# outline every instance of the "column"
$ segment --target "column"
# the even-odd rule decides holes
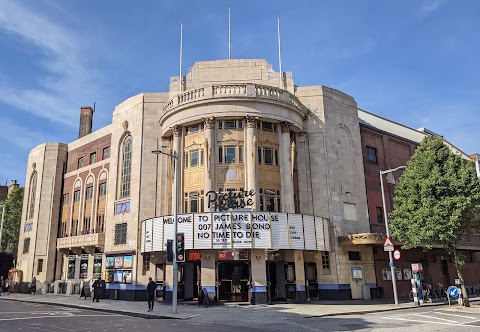
[[[303,254],[303,250],[294,250],[295,268],[296,291],[296,303],[303,303],[307,301],[306,287],[305,272],[305,267]]]
[[[167,262],[165,266],[165,273],[164,288],[164,292],[163,299],[165,303],[172,303],[173,285],[173,266],[172,262]]]
[[[216,290],[217,292],[216,283],[216,250],[202,250],[201,255],[201,288],[207,290],[209,298],[213,301],[214,296],[217,295]]]
[[[280,154],[281,158],[280,163],[281,185],[281,198],[282,212],[293,213],[295,212],[294,195],[294,190],[292,170],[292,164],[293,162],[291,153],[292,149],[292,145],[290,137],[290,123],[285,122],[280,125],[281,129],[280,140]]]
[[[216,167],[215,160],[216,143],[215,126],[215,117],[211,117],[204,120],[205,135],[204,148],[205,159],[204,170],[204,192],[205,196],[209,191],[216,191],[215,174]],[[208,200],[204,198],[204,211],[208,212],[214,210],[214,208],[208,209]]]
[[[245,168],[246,190],[254,190],[256,194],[253,198],[254,203],[252,207],[253,209],[258,211],[260,207],[259,192],[257,177],[257,153],[256,130],[256,118],[252,116],[246,116],[246,125],[245,164]]]
[[[178,163],[177,167],[178,171],[176,180],[178,184],[177,197],[177,203],[178,201],[177,210],[180,215],[182,209],[183,195],[182,184],[181,186],[182,181],[181,180],[183,172],[182,164],[183,156],[183,131],[181,126],[177,125],[173,127],[173,153],[177,155],[178,157],[177,161]],[[174,210],[174,205],[175,200],[173,196],[175,185],[175,181],[172,181],[172,214]],[[172,173],[175,172],[173,168]]]
[[[267,286],[267,276],[265,254],[265,249],[251,249],[251,290],[252,302],[255,304],[264,304],[268,303]]]

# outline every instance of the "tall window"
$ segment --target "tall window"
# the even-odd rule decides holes
[[[219,163],[221,164],[238,163],[240,158],[237,158],[236,153],[237,155],[237,146],[219,146],[218,150],[219,152]],[[243,155],[241,159],[243,162]]]
[[[105,147],[103,150],[103,157],[102,159],[104,160],[108,158],[109,158],[110,154],[110,147]]]
[[[366,157],[368,162],[373,163],[378,163],[377,156],[377,149],[369,146],[366,146]]]
[[[383,223],[383,214],[382,207],[376,207],[377,222],[379,223]]]
[[[204,212],[203,206],[204,204],[204,191],[202,190],[203,191],[198,191],[186,192],[184,196],[184,212],[187,213],[191,213]]]
[[[122,244],[126,244],[127,232],[127,223],[120,223],[115,225],[115,233],[114,244],[117,245]]]
[[[121,181],[120,194],[120,198],[125,198],[130,197],[130,182],[131,168],[132,146],[132,136],[127,136],[124,141],[122,149],[122,166]]]
[[[76,190],[75,192],[74,190],[74,203],[79,202],[80,200],[80,190]]]
[[[77,168],[79,169],[83,167],[84,165],[84,158],[82,157],[78,159],[78,161]]]
[[[86,190],[86,200],[91,200],[93,195],[93,187],[87,187]]]
[[[31,219],[33,218],[34,214],[35,203],[36,197],[37,177],[37,172],[34,172],[31,179],[30,183],[29,208],[28,218]]]
[[[99,185],[99,196],[103,196],[106,195],[106,183],[103,183]]]
[[[23,244],[23,252],[24,254],[29,253],[30,242],[30,238],[25,238]]]
[[[97,232],[100,233],[104,233],[105,229],[105,218],[104,214],[99,214],[97,218]]]
[[[147,252],[143,254],[142,275],[146,275],[146,272],[150,271],[150,262],[151,256],[150,252]]]
[[[37,268],[37,275],[41,273],[43,270],[43,259],[38,259]]]
[[[96,152],[94,152],[90,154],[90,161],[89,163],[90,165],[96,162]]]

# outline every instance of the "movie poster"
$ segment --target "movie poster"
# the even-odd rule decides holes
[[[106,269],[109,269],[114,268],[115,261],[115,257],[106,257]]]
[[[115,259],[115,266],[116,270],[118,268],[123,268],[123,258],[125,257],[121,256],[116,256]]]
[[[113,282],[113,271],[110,270],[106,270],[105,273],[105,282],[109,283]]]
[[[123,259],[123,268],[132,268],[133,266],[133,256],[131,255],[127,256],[124,256]]]
[[[132,272],[130,271],[123,271],[123,283],[131,284],[130,283],[132,282]]]
[[[123,272],[120,270],[115,270],[114,273],[114,282],[117,283],[122,283],[123,276]]]

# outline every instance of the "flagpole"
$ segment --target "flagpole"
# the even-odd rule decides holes
[[[277,30],[278,40],[278,52],[279,62],[280,80],[280,88],[284,89],[283,78],[282,64],[281,55],[281,51],[280,32],[280,20],[279,16],[277,20],[278,22]]]
[[[231,24],[230,11],[230,7],[226,7],[228,8],[228,49],[229,59],[231,59]]]
[[[181,22],[180,33],[180,62],[179,66],[180,74],[179,79],[180,77],[180,92],[184,91],[183,90],[183,85],[182,66],[182,61],[183,43],[183,22]]]

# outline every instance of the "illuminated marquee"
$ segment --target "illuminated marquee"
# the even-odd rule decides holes
[[[185,249],[217,249],[221,250],[234,249],[289,249],[330,251],[329,228],[328,222],[325,218],[298,214],[266,212],[214,212],[210,213],[199,213],[178,215],[177,231],[185,234]],[[168,239],[173,239],[174,227],[174,219],[171,215],[146,220],[142,222],[142,252],[166,251],[165,244]]]

